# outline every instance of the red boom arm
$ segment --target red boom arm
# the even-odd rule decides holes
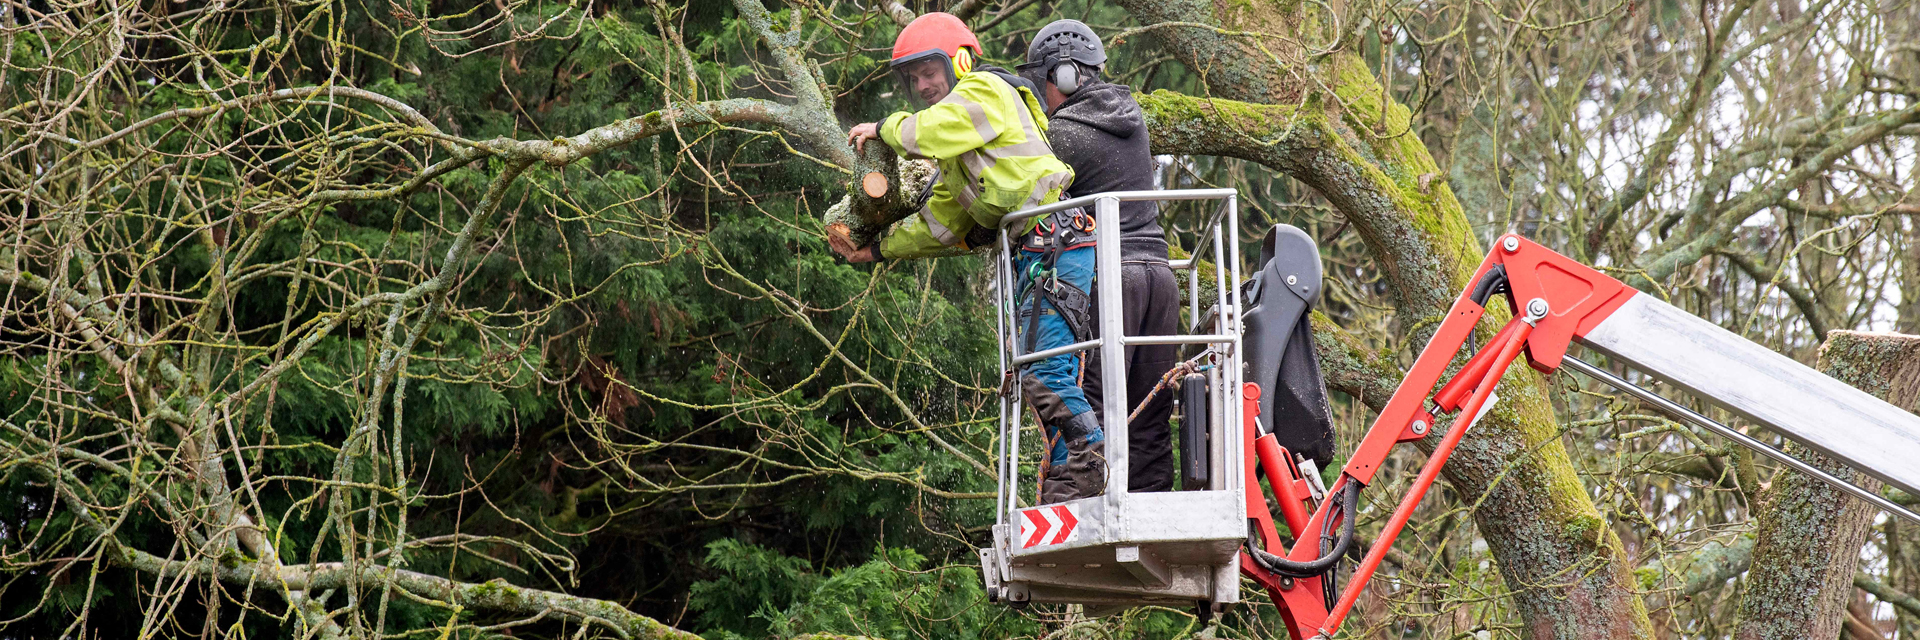
[[[1426,438],[1436,425],[1435,413],[1456,413],[1452,428],[1442,436],[1402,500],[1329,611],[1323,586],[1328,575],[1291,579],[1269,571],[1249,553],[1242,552],[1241,572],[1265,587],[1280,610],[1292,639],[1329,638],[1337,630],[1452,452],[1493,397],[1493,390],[1511,363],[1524,351],[1534,369],[1549,374],[1559,366],[1571,340],[1583,336],[1638,291],[1589,267],[1511,233],[1500,238],[1449,311],[1323,501],[1309,518],[1303,513],[1306,487],[1286,450],[1274,443],[1274,436],[1257,432],[1259,388],[1249,384],[1245,394],[1248,514],[1265,549],[1280,549],[1282,543],[1259,487],[1257,470],[1264,471],[1296,541],[1284,558],[1295,563],[1311,562],[1326,553],[1322,534],[1352,515],[1338,511],[1335,498],[1351,483],[1366,487],[1396,444]],[[1485,313],[1484,301],[1499,288],[1502,273],[1513,316],[1486,346],[1466,361],[1457,374],[1436,392],[1435,387]]]

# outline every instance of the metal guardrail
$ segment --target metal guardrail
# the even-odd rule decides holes
[[[1208,371],[1214,410],[1211,459],[1220,472],[1211,474],[1209,490],[1235,490],[1245,481],[1227,461],[1239,460],[1242,403],[1230,401],[1242,384],[1240,292],[1241,277],[1239,243],[1222,240],[1239,237],[1236,189],[1196,189],[1182,190],[1109,192],[1074,198],[1009,214],[1000,221],[1003,232],[1036,217],[1091,205],[1096,219],[1096,292],[1099,321],[1097,338],[1031,353],[1019,353],[1022,342],[1015,334],[1020,294],[1011,264],[1017,248],[1009,233],[1001,233],[1000,255],[996,258],[996,316],[1002,372],[1057,355],[1101,349],[1103,408],[1108,471],[1106,516],[1111,530],[1124,531],[1119,518],[1128,495],[1128,403],[1124,351],[1127,345],[1213,344],[1221,364]],[[1201,320],[1199,271],[1193,267],[1208,257],[1227,268],[1214,270],[1214,300],[1223,301],[1209,333],[1160,336],[1123,336],[1119,203],[1136,201],[1224,200],[1222,208],[1206,224],[1200,247],[1189,258],[1169,261],[1173,270],[1186,270],[1192,320]],[[1013,512],[1020,507],[1020,393],[1002,399],[997,455],[999,480],[996,502],[996,525],[1009,525]]]

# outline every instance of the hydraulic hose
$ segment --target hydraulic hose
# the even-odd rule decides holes
[[[1493,294],[1510,293],[1510,283],[1504,264],[1496,264],[1476,283],[1470,294],[1470,298],[1477,304],[1484,305]]]
[[[1491,297],[1496,294],[1505,294],[1511,297],[1511,284],[1504,264],[1496,264],[1475,284],[1468,297],[1477,304],[1484,306]],[[1467,354],[1472,355],[1478,353],[1478,345],[1471,330],[1467,335]]]
[[[1342,520],[1341,531],[1337,538],[1330,535],[1330,529],[1334,512],[1330,512],[1322,525],[1321,557],[1308,562],[1296,562],[1268,552],[1259,547],[1253,533],[1249,533],[1247,551],[1259,566],[1270,572],[1291,578],[1309,578],[1325,574],[1336,566],[1341,557],[1345,555],[1353,539],[1357,500],[1360,484],[1349,479],[1344,483],[1337,507]]]

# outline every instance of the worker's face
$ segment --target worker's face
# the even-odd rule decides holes
[[[942,100],[951,90],[949,63],[944,58],[934,57],[911,63],[900,71],[902,81],[906,90],[924,106],[929,106]]]

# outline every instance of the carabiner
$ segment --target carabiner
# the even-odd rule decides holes
[[[1044,263],[1036,261],[1028,268],[1026,276],[1031,286],[1039,286],[1044,284],[1047,291],[1056,291],[1058,282],[1057,271],[1045,268]]]
[[[1074,229],[1082,233],[1092,233],[1097,227],[1097,219],[1092,216],[1083,213],[1078,215],[1073,216],[1070,223]]]

